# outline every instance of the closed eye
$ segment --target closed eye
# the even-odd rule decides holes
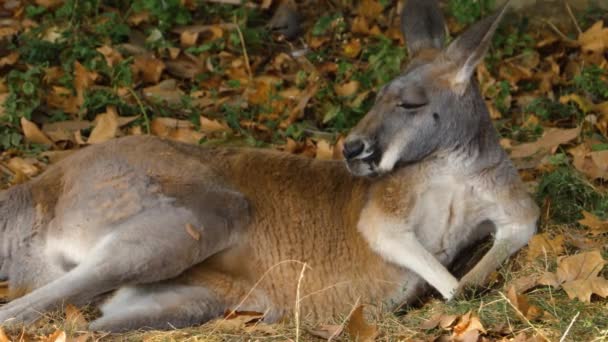
[[[400,107],[407,110],[411,110],[418,109],[427,105],[427,103],[419,103],[421,104],[414,103],[410,103],[402,102],[397,105]]]

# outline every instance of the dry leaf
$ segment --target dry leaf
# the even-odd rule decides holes
[[[353,80],[343,84],[336,84],[334,85],[334,89],[336,93],[338,96],[347,97],[351,96],[355,94],[359,88],[360,84],[357,80]]]
[[[0,328],[0,342],[11,342],[11,341],[5,333],[1,326]]]
[[[447,330],[455,323],[459,316],[457,315],[447,315],[443,313],[439,313],[434,315],[426,321],[423,322],[419,327],[426,330],[433,329],[437,327],[440,327]]]
[[[55,332],[46,337],[43,341],[44,342],[66,342],[67,338],[67,337],[66,333],[62,330],[56,330]]]
[[[361,43],[360,39],[353,39],[348,42],[348,43],[344,44],[343,49],[343,55],[348,58],[355,58],[358,56],[362,49]]]
[[[342,332],[344,327],[341,325],[320,325],[316,327],[307,330],[311,335],[327,340],[335,338],[339,336]]]
[[[212,133],[225,132],[229,132],[231,131],[230,127],[226,124],[217,120],[210,119],[202,115],[201,115],[199,119],[200,121],[200,130],[204,133],[208,134]]]
[[[535,142],[522,144],[515,146],[511,149],[511,158],[520,158],[529,157],[541,151],[553,153],[558,146],[569,142],[579,136],[581,128],[579,127],[571,129],[547,128],[542,137]]]
[[[583,210],[582,212],[584,219],[579,220],[578,223],[587,227],[590,228],[590,233],[593,235],[598,235],[608,233],[608,220],[601,220],[596,216],[588,212]]]
[[[180,104],[185,93],[177,87],[177,83],[175,79],[167,79],[153,86],[147,87],[143,89],[143,95],[148,98],[153,99],[164,101],[170,104]]]
[[[353,311],[349,318],[348,322],[346,326],[346,330],[352,340],[363,342],[373,341],[378,334],[377,326],[369,324],[364,317],[363,309],[364,307],[360,305]]]
[[[565,239],[563,235],[559,235],[552,239],[548,233],[544,233],[533,236],[530,240],[528,244],[528,251],[527,256],[529,261],[533,261],[540,256],[558,256],[564,253],[564,241]]]
[[[522,294],[518,294],[515,287],[511,286],[508,290],[506,296],[509,301],[513,307],[517,309],[517,315],[523,315],[523,322],[527,320],[533,320],[538,318],[542,315],[543,311],[536,306],[529,304],[527,296]]]
[[[51,140],[55,142],[62,141],[74,141],[74,133],[81,130],[90,128],[93,124],[89,121],[85,120],[69,120],[60,122],[48,123],[42,126],[42,130]]]
[[[602,178],[608,180],[608,151],[592,151],[588,143],[584,143],[575,147],[568,150],[568,151],[573,157],[573,164],[575,168],[593,180]]]
[[[86,319],[82,313],[78,308],[71,304],[67,304],[65,308],[66,322],[74,330],[87,330],[88,323]]]
[[[77,104],[80,108],[84,103],[84,96],[85,92],[88,88],[94,84],[98,77],[98,74],[95,72],[89,71],[76,60],[74,63],[74,87],[76,91],[77,97]]]
[[[567,294],[570,299],[576,298],[583,302],[590,303],[592,294],[595,294],[601,297],[606,298],[608,295],[608,280],[600,277],[592,277],[592,278],[581,280],[577,280],[569,282],[562,284],[562,287]]]
[[[316,150],[316,159],[325,160],[332,160],[334,155],[333,148],[327,141],[323,140],[319,140],[316,144],[317,149]]]
[[[105,142],[117,136],[119,125],[118,115],[114,106],[108,106],[105,113],[97,115],[95,122],[95,126],[92,131],[87,142],[89,144],[95,144]]]
[[[105,59],[108,66],[112,67],[116,65],[122,61],[123,59],[122,55],[115,49],[110,46],[106,45],[104,45],[96,49],[97,51],[103,55]]]
[[[201,237],[201,234],[192,224],[188,223],[185,225],[186,231],[194,240],[199,241]]]
[[[145,83],[154,84],[158,83],[165,68],[164,62],[152,56],[146,55],[139,55],[135,57],[132,67],[135,75],[141,75],[141,78]]]
[[[453,327],[453,331],[452,338],[457,341],[467,341],[471,340],[476,341],[480,333],[487,333],[478,317],[472,312],[469,312],[459,317],[458,323]]]
[[[21,125],[25,138],[28,142],[47,145],[52,145],[53,143],[37,126],[37,125],[23,117],[21,117]]]
[[[13,157],[8,161],[7,165],[11,171],[17,173],[21,173],[25,175],[30,178],[35,176],[40,173],[40,169],[36,165],[36,160],[31,158],[26,158],[26,159],[19,157]]]
[[[226,313],[224,318],[221,318],[211,322],[211,324],[215,326],[214,329],[218,329],[223,331],[227,331],[234,332],[243,331],[248,325],[252,325],[258,323],[263,319],[264,315],[265,314],[257,312],[249,311],[230,311]]]
[[[599,250],[589,251],[572,256],[563,257],[558,260],[558,270],[554,273],[547,272],[539,279],[539,283],[556,287],[561,285],[571,299],[577,298],[584,302],[590,302],[591,296],[594,293],[605,298],[608,294],[608,283],[605,279],[598,276],[606,263],[603,258]]]
[[[586,31],[580,34],[577,42],[581,45],[581,49],[585,52],[600,53],[604,52],[608,46],[608,28],[603,28],[603,21],[599,20]]]

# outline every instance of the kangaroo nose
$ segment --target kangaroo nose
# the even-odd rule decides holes
[[[345,143],[344,145],[343,152],[344,157],[348,160],[348,159],[352,159],[356,157],[361,154],[364,150],[365,146],[363,141],[361,140],[353,140],[355,141],[350,141]]]

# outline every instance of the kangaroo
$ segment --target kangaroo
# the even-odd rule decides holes
[[[313,160],[270,150],[200,147],[147,136],[130,136],[82,149],[54,165],[32,181],[11,188],[0,195],[0,277],[7,278],[13,300],[0,309],[0,324],[30,323],[67,302],[82,306],[105,294],[113,293],[100,305],[102,316],[90,323],[91,330],[114,331],[147,328],[164,329],[198,324],[221,316],[227,310],[251,310],[265,313],[265,321],[276,321],[295,312],[314,321],[348,313],[355,303],[367,303],[388,309],[416,300],[428,283],[447,300],[456,295],[463,286],[479,284],[507,258],[525,245],[536,229],[539,210],[525,190],[512,163],[501,146],[473,76],[507,7],[477,23],[444,48],[445,22],[436,1],[409,1],[402,14],[402,29],[412,61],[402,74],[379,90],[375,105],[346,138],[344,148],[345,162]],[[475,241],[494,234],[493,246],[460,281],[446,269],[458,253]]]

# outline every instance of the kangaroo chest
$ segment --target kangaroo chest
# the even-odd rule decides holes
[[[482,198],[478,185],[472,181],[450,176],[443,176],[416,183],[409,182],[409,184],[395,180],[395,184],[383,184],[373,191],[369,201],[361,214],[358,228],[376,252],[390,260],[395,259],[391,254],[400,253],[385,247],[402,238],[408,238],[413,234],[420,243],[443,264],[449,263],[471,238],[485,228],[479,225],[484,221],[487,211],[491,209],[492,204]]]

